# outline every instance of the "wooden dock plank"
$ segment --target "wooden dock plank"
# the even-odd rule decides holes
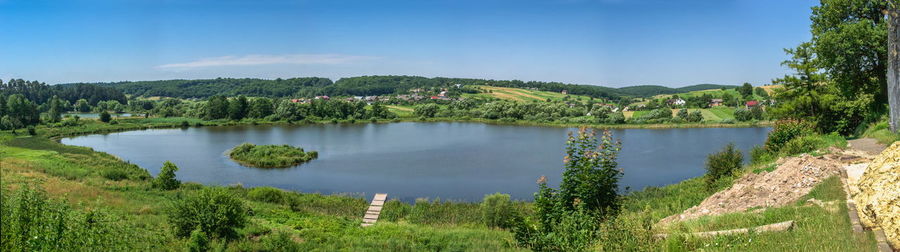
[[[387,194],[383,193],[376,193],[374,196],[372,201],[363,218],[363,222],[360,226],[365,227],[373,225],[376,223],[381,211],[383,208],[384,203],[387,198]]]

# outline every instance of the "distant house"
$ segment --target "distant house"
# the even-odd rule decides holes
[[[567,90],[563,90],[562,89],[561,94],[567,95],[568,93],[568,91]]]
[[[711,107],[715,107],[722,106],[723,104],[723,99],[711,99],[709,106]]]
[[[316,96],[315,99],[328,100],[330,100],[330,97],[328,96]]]
[[[303,100],[299,99],[291,99],[290,102],[295,103],[299,103]]]
[[[413,93],[418,93],[423,92],[425,91],[421,88],[417,88],[413,89],[410,89],[410,92]]]
[[[676,99],[668,99],[666,102],[667,105],[672,106],[682,106],[686,104],[685,100],[678,98]]]
[[[454,84],[456,88],[461,88],[462,86],[462,84]]]
[[[750,100],[752,101],[747,101],[745,104],[746,108],[749,108],[747,109],[754,107],[759,106],[759,102],[754,100]]]

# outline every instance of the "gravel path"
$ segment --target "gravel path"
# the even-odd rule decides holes
[[[850,140],[848,142],[850,147],[857,150],[863,151],[872,155],[877,155],[881,153],[886,147],[886,146],[877,142],[877,140],[870,138],[862,138],[858,139]]]

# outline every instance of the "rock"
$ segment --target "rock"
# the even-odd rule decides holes
[[[900,248],[900,142],[896,142],[878,155],[868,166],[859,181],[857,186],[859,191],[854,193],[853,197],[862,223],[869,227],[882,227],[890,243],[896,248]]]

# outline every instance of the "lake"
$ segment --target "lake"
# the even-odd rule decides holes
[[[544,174],[555,187],[559,182],[563,167],[564,148],[567,133],[578,129],[568,128],[491,125],[478,123],[405,123],[289,126],[241,126],[174,129],[157,129],[65,138],[60,141],[65,144],[89,147],[115,155],[149,170],[155,176],[165,160],[170,160],[181,169],[176,173],[179,180],[221,185],[240,184],[246,186],[271,186],[304,192],[345,193],[370,196],[377,192],[389,193],[389,197],[409,201],[419,198],[436,198],[478,202],[486,194],[497,192],[507,193],[517,199],[530,200],[537,189],[536,180]],[[762,144],[771,128],[692,128],[688,129],[612,129],[614,137],[623,141],[618,163],[625,173],[619,185],[636,190],[649,186],[662,186],[705,174],[704,163],[707,155],[732,142],[746,154],[752,146]],[[319,152],[319,158],[299,166],[283,169],[260,169],[241,166],[224,155],[227,150],[244,142],[259,144],[288,144]]]

